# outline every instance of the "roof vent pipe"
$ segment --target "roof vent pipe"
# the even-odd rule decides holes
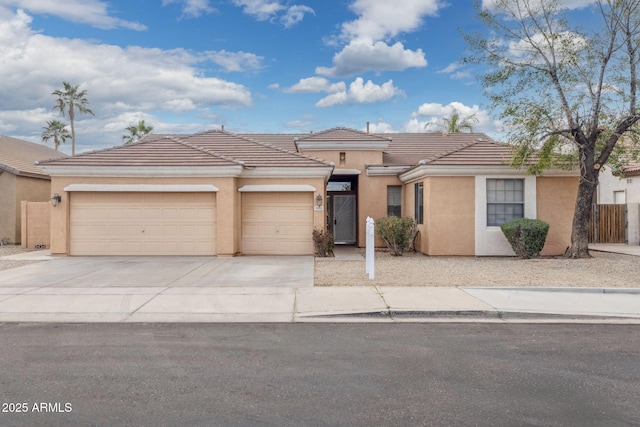
[[[221,125],[221,130],[224,131],[224,124]]]
[[[366,123],[366,132],[369,133],[370,133],[370,123],[368,120]]]

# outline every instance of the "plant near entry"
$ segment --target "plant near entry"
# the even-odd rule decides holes
[[[326,232],[322,230],[314,229],[312,234],[316,253],[317,256],[322,257],[330,257],[334,256],[333,249],[335,248],[334,237],[330,232]]]
[[[378,234],[389,248],[391,255],[396,256],[402,256],[404,251],[410,247],[417,226],[413,217],[402,217],[390,216],[375,220],[375,227]]]
[[[506,222],[501,225],[501,229],[517,256],[524,259],[528,259],[534,257],[538,257],[545,244],[546,239],[549,228],[549,224],[540,220],[523,218]]]

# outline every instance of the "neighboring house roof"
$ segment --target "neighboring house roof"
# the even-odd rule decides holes
[[[48,179],[48,175],[39,167],[34,163],[43,160],[62,157],[66,157],[66,155],[44,145],[30,142],[10,137],[0,135],[0,170],[4,170],[16,175],[27,176],[39,178]]]
[[[625,165],[624,170],[626,176],[636,176],[640,175],[640,160],[636,161],[630,161]]]
[[[250,167],[270,166],[275,167],[328,167],[326,162],[243,137],[222,131],[210,131],[192,135],[148,135],[134,143],[101,150],[83,153],[69,158],[43,162],[42,164],[55,166],[60,165],[69,166],[73,165],[92,166],[233,166],[242,165]]]

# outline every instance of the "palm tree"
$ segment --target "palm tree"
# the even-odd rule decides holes
[[[60,121],[56,120],[47,121],[47,126],[43,128],[42,139],[44,142],[48,142],[49,140],[53,139],[55,147],[55,151],[59,149],[59,145],[64,142],[71,137],[66,128],[66,124]]]
[[[426,128],[430,126],[435,126],[437,130],[448,133],[473,132],[473,126],[479,122],[478,118],[476,116],[476,112],[467,116],[463,116],[460,112],[456,111],[451,116],[442,118],[438,123],[429,123],[424,127]]]
[[[148,134],[153,130],[153,126],[146,126],[144,120],[140,120],[136,126],[132,124],[125,129],[130,133],[127,135],[123,135],[122,138],[124,140],[124,144],[130,144],[137,141],[144,136]]]
[[[71,128],[72,150],[72,155],[75,155],[75,129],[74,122],[76,110],[81,113],[94,114],[88,107],[89,102],[86,97],[87,90],[79,91],[79,85],[73,86],[67,82],[63,82],[64,90],[57,90],[51,93],[58,97],[56,104],[53,108],[60,111],[61,114],[64,118],[66,114],[68,114]]]

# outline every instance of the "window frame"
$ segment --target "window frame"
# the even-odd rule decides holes
[[[504,223],[512,220],[521,219],[526,217],[525,203],[526,199],[525,194],[525,180],[520,178],[487,178],[485,183],[486,189],[486,217],[485,219],[487,227],[498,227]],[[506,212],[509,206],[512,208],[518,206],[520,213]],[[515,188],[509,189],[509,182],[518,182],[520,188]],[[490,183],[495,183],[498,188],[498,182],[502,182],[502,188],[490,189]],[[498,213],[496,209],[491,210],[490,206],[501,207],[502,212]],[[505,220],[501,221],[498,217],[502,216]],[[492,192],[496,192],[494,197],[491,196]],[[514,200],[506,200],[511,197]],[[518,198],[518,192],[520,197]]]
[[[402,185],[387,185],[387,216],[393,216],[402,217]],[[398,204],[391,204],[390,201],[391,190],[398,191],[398,194],[392,195],[398,200]]]

